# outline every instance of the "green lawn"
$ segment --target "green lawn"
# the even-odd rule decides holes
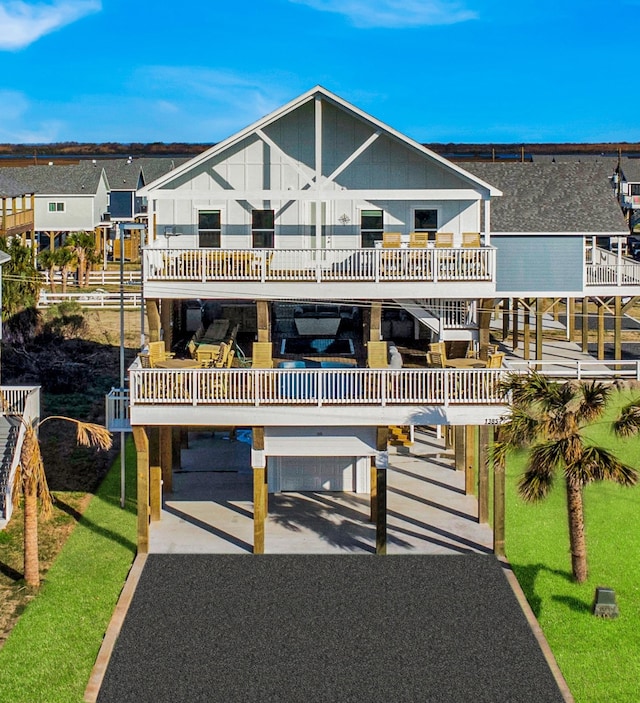
[[[516,482],[523,469],[524,457],[514,457],[509,463],[507,474],[506,548],[508,557],[546,636],[577,703],[638,703],[640,695],[640,486],[628,489],[606,483],[592,484],[585,491],[585,512],[589,577],[585,584],[579,585],[572,581],[564,489],[560,481],[546,501],[537,506],[525,505],[516,495]],[[611,413],[605,421],[590,429],[589,434],[595,443],[614,448],[619,457],[636,468],[640,467],[640,438],[618,441],[610,432]],[[607,586],[615,589],[620,612],[618,620],[602,620],[590,614],[596,586]],[[617,407],[629,396],[622,395],[614,401]]]
[[[0,700],[15,703],[75,703],[81,701],[104,634],[135,554],[136,530],[135,509],[135,452],[130,442],[127,447],[127,504],[124,510],[120,508],[120,462],[118,457],[60,554],[47,574],[40,593],[28,606],[0,653]]]

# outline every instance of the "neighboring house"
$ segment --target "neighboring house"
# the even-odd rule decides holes
[[[622,157],[620,161],[619,165],[614,177],[618,193],[619,201],[628,223],[629,229],[632,233],[636,232],[640,222],[640,158],[636,158]]]
[[[34,223],[34,196],[33,192],[21,186],[0,168],[0,237],[5,239],[19,236],[23,244],[33,241]]]
[[[148,464],[161,464],[165,491],[171,487],[172,428],[252,426],[252,463],[254,478],[254,552],[264,551],[265,492],[285,490],[337,490],[370,493],[379,535],[378,550],[385,551],[385,472],[389,427],[420,425],[455,426],[457,438],[468,427],[498,425],[505,406],[495,390],[500,368],[426,368],[425,351],[416,353],[417,361],[400,369],[396,352],[391,360],[382,341],[418,338],[418,349],[436,341],[473,347],[487,358],[490,319],[497,302],[522,300],[541,317],[541,299],[577,298],[620,299],[640,293],[640,266],[598,245],[598,238],[616,241],[626,235],[625,222],[600,164],[461,164],[448,161],[319,86],[140,189],[137,196],[148,198],[150,228],[143,256],[143,294],[147,305],[150,341],[164,339],[167,346],[189,338],[195,359],[144,368],[140,358],[129,370],[129,409],[119,417],[132,425],[138,453],[138,548],[148,549],[149,515],[159,516],[160,472]],[[241,324],[245,348],[254,368],[206,367],[190,322],[195,299],[205,311],[203,323],[222,326],[226,317]],[[149,436],[158,432],[160,452],[149,456]]]
[[[1,170],[26,192],[34,192],[34,226],[40,242],[40,248],[54,248],[62,244],[67,234],[79,231],[95,232],[101,242],[102,230],[105,226],[104,219],[108,203],[108,186],[104,170],[98,162],[85,161],[75,165],[11,167]]]

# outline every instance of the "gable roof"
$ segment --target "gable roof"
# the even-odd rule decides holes
[[[498,185],[503,192],[503,197],[491,202],[491,228],[493,232],[594,233],[628,235],[628,228],[610,182],[611,173],[607,163],[591,161],[587,163],[579,162],[551,163],[468,162],[464,164],[470,171]]]
[[[60,195],[65,194],[80,195],[84,194],[91,195],[96,193],[100,182],[104,177],[104,171],[99,163],[94,164],[90,161],[82,161],[78,164],[61,166],[35,165],[23,167],[7,167],[2,170],[25,192],[43,195]]]
[[[369,125],[375,130],[380,130],[390,137],[403,144],[424,157],[434,161],[448,170],[454,172],[475,186],[489,191],[491,196],[497,196],[501,194],[498,189],[463,168],[369,115],[321,86],[317,86],[240,131],[189,160],[174,171],[158,178],[141,189],[141,194],[147,195],[149,191],[167,184],[176,176],[183,174],[215,155],[220,153],[249,136],[256,131],[269,125],[308,102],[317,97],[331,103]]]
[[[11,175],[8,171],[8,168],[0,168],[0,197],[16,197],[31,193],[31,191],[22,189],[15,179]]]
[[[620,161],[620,170],[622,173],[623,180],[627,182],[638,183],[640,182],[640,158],[635,158],[623,157]]]

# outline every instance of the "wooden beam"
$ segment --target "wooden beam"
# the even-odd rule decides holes
[[[542,359],[543,353],[543,299],[537,298],[535,304],[536,326],[535,334],[536,346],[535,351],[536,359]]]
[[[265,502],[265,489],[266,467],[253,467],[253,503],[254,507],[253,514],[253,525],[254,529],[253,554],[264,554],[265,548],[265,521],[266,517]]]
[[[257,322],[258,342],[271,342],[270,310],[270,301],[264,300],[259,300],[256,302],[257,314]]]
[[[264,450],[265,447],[264,436],[265,438],[264,427],[252,427],[252,445],[255,450]]]
[[[479,475],[478,488],[478,520],[480,524],[486,524],[489,520],[489,477],[488,464],[490,435],[491,427],[486,425],[481,425],[478,429],[479,438],[478,447],[478,471]]]
[[[502,319],[502,341],[508,340],[509,332],[510,303],[510,298],[503,298]]]
[[[512,303],[512,347],[515,352],[518,348],[519,344],[519,333],[518,326],[519,328],[518,305],[519,303],[518,298],[513,298]]]
[[[172,316],[173,308],[173,301],[170,299],[161,299],[160,314],[162,335],[161,336],[165,343],[165,348],[168,352],[171,351],[173,342],[173,314]]]
[[[379,341],[382,337],[381,327],[382,319],[382,304],[379,302],[374,302],[371,304],[370,319],[370,332],[369,341]]]
[[[162,472],[163,490],[167,493],[173,493],[172,482],[173,458],[172,448],[173,444],[172,426],[162,426],[159,430],[159,444],[160,464]]]
[[[481,349],[486,349],[490,341],[490,334],[491,320],[495,304],[495,299],[480,299],[478,302],[478,342]]]
[[[466,425],[464,428],[465,445],[464,449],[465,465],[465,494],[471,495],[476,493],[476,427],[473,425]]]
[[[149,474],[149,447],[148,438],[144,428],[139,426],[133,426],[132,430],[137,456],[137,546],[139,554],[148,553],[149,549],[149,521],[150,517]]]
[[[494,514],[493,545],[494,553],[498,556],[505,556],[505,472],[504,467],[498,463],[494,463]]]
[[[597,328],[597,357],[599,360],[603,360],[605,355],[604,352],[605,330],[605,306],[603,301],[597,300],[598,325]]]
[[[456,471],[463,471],[465,468],[465,430],[464,426],[454,426],[454,462]]]
[[[378,468],[377,469],[376,485],[377,483],[376,502],[376,554],[385,555],[387,552],[387,470]]]
[[[375,524],[377,521],[377,478],[377,472],[375,456],[371,456],[370,459],[370,522]]]
[[[582,314],[581,325],[581,329],[582,353],[588,353],[589,333],[589,314],[588,309],[589,297],[583,297],[581,309]]]
[[[162,471],[160,466],[150,466],[150,486],[149,490],[150,496],[150,520],[153,522],[160,521],[161,517],[162,501]]]
[[[576,312],[576,302],[575,298],[570,297],[568,300],[567,311],[567,323],[568,337],[569,341],[573,341],[575,336],[576,326],[575,322]]]
[[[146,299],[146,308],[148,324],[149,341],[160,341],[160,316],[158,308],[158,301],[153,299]]]
[[[172,427],[172,470],[181,470],[181,427]]]

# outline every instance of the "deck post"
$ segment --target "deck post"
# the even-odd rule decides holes
[[[378,302],[374,302],[371,304],[370,325],[370,332],[369,341],[378,341],[382,339],[382,332],[381,328],[382,324],[382,304]]]
[[[147,431],[148,437],[149,477],[150,515],[151,521],[159,521],[161,516],[161,490],[162,472],[160,454],[160,431],[158,427],[149,427]]]
[[[454,435],[454,462],[456,471],[463,471],[465,468],[465,427],[456,425],[453,429]]]
[[[181,467],[181,427],[173,427],[172,430],[172,470],[179,470]]]
[[[132,430],[137,456],[137,546],[139,554],[149,553],[149,530],[150,508],[149,502],[150,498],[149,493],[149,444],[147,435],[144,428],[139,426],[133,426]]]
[[[376,515],[376,554],[383,555],[387,554],[387,482],[388,448],[389,428],[385,426],[377,427],[376,438],[376,447],[377,451],[376,460],[376,505],[375,509]]]
[[[543,355],[543,304],[544,300],[540,298],[536,298],[535,306],[536,326],[535,334],[536,346],[536,359],[542,359]]]
[[[575,298],[569,297],[568,302],[567,309],[568,341],[572,341],[575,335],[576,325],[576,302]]]
[[[504,341],[508,338],[509,332],[509,326],[510,304],[510,298],[503,298],[502,319],[502,341]]]
[[[173,493],[172,483],[173,455],[172,449],[173,445],[173,438],[172,427],[168,426],[161,426],[159,430],[160,458],[160,464],[162,472],[163,491],[167,493]]]
[[[467,424],[464,428],[464,450],[465,472],[465,495],[476,494],[476,449],[477,445],[476,438],[476,426]]]
[[[173,326],[172,322],[173,314],[173,301],[170,299],[161,299],[160,313],[162,337],[165,343],[165,349],[170,353],[173,343],[173,332],[172,334]]]
[[[582,308],[581,306],[582,317],[581,322],[582,352],[586,354],[588,353],[589,327],[589,320],[588,307],[589,297],[582,297]]]
[[[494,553],[498,556],[505,556],[505,466],[499,462],[494,462],[494,469],[493,473],[494,477],[494,516],[493,545]]]
[[[515,352],[518,348],[519,344],[519,331],[518,329],[519,325],[518,298],[513,298],[512,303],[512,347]]]
[[[268,500],[266,461],[264,449],[264,427],[253,427],[252,432],[252,445],[251,460],[253,472],[253,495],[254,513],[253,517],[254,535],[253,554],[265,554],[265,523],[267,514]]]
[[[257,316],[257,322],[258,342],[271,342],[270,316],[270,301],[264,300],[256,300]]]
[[[478,471],[479,475],[478,486],[478,520],[480,524],[486,524],[489,520],[489,478],[488,467],[489,445],[491,427],[487,425],[480,425],[478,429],[479,436],[478,449]]]
[[[154,299],[146,299],[146,306],[148,325],[149,342],[160,341],[160,317],[158,307],[158,301]]]
[[[370,458],[370,522],[375,524],[377,521],[377,477],[376,458],[374,454]]]
[[[605,324],[605,308],[604,301],[598,298],[597,303],[598,320],[597,333],[597,357],[600,361],[604,359]]]
[[[622,301],[621,296],[618,295],[614,297],[614,360],[621,360],[622,356],[621,340],[622,334]],[[616,370],[620,370],[620,365],[615,365]]]
[[[530,297],[522,300],[523,310],[523,360],[530,360],[530,323],[531,301]],[[537,329],[536,334],[537,336]]]

